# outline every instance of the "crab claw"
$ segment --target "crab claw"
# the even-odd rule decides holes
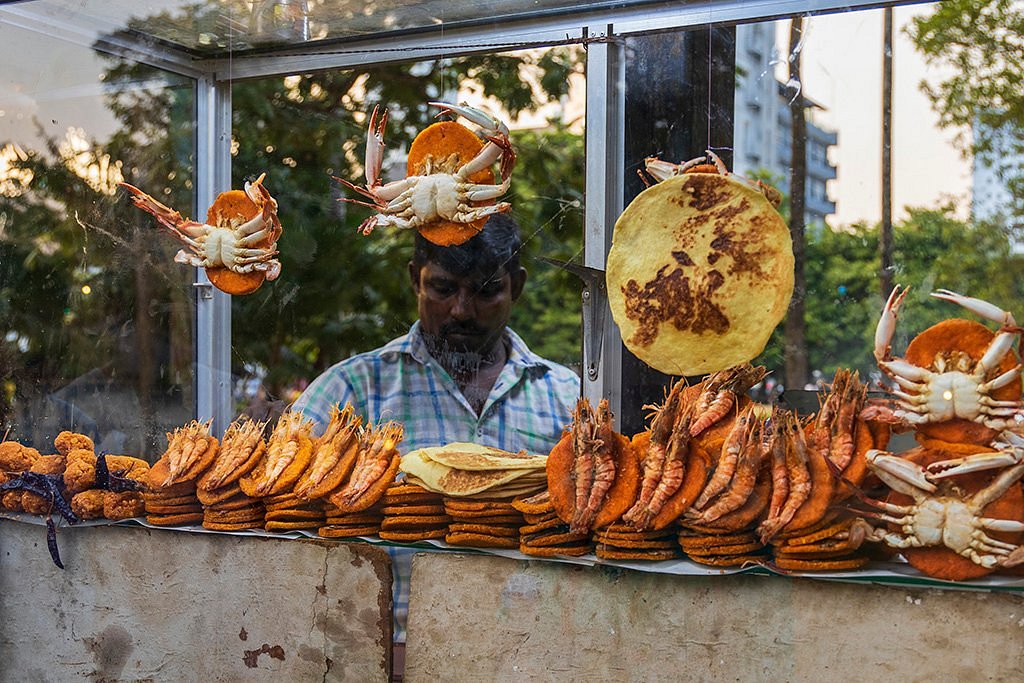
[[[454,105],[443,102],[429,102],[428,104],[441,109],[438,116],[454,113],[474,123],[483,129],[484,137],[499,136],[508,139],[509,129],[502,121],[484,110],[470,106],[465,103]]]
[[[705,153],[710,161],[714,164],[720,175],[727,176],[731,175],[722,159],[716,154],[712,150],[708,149]]]
[[[384,134],[388,117],[388,110],[385,108],[378,121],[379,104],[375,106],[369,120],[367,142],[364,161],[364,172],[368,188],[372,188],[380,185],[380,173],[382,165],[385,146],[384,139]]]
[[[916,496],[919,491],[935,492],[937,488],[926,476],[925,470],[917,464],[884,451],[872,449],[867,451],[866,457],[869,468],[886,484],[894,490],[907,495]]]
[[[929,294],[935,298],[957,304],[974,313],[989,320],[1002,324],[1004,328],[1016,330],[1017,326],[1012,314],[986,301],[979,299],[962,295],[947,289],[941,289]]]
[[[891,343],[895,330],[899,309],[910,288],[901,289],[900,285],[896,284],[890,294],[876,327],[874,353],[875,358],[880,363],[887,360],[891,357]]]
[[[954,476],[980,471],[1011,466],[1020,463],[1024,453],[1017,451],[1003,452],[980,453],[933,463],[926,467],[926,476],[929,481],[933,481]]]
[[[265,204],[267,198],[270,198],[269,192],[262,185],[267,173],[263,172],[253,181],[244,183],[244,191],[251,201],[261,207]]]

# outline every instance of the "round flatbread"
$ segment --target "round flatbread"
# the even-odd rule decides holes
[[[691,376],[717,371],[755,358],[764,348],[773,330],[785,316],[794,286],[794,261],[789,230],[779,213],[759,190],[738,179],[713,173],[687,173],[656,184],[638,195],[617,220],[606,268],[607,289],[612,312],[627,348],[651,367],[666,374]]]

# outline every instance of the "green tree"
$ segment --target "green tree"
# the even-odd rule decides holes
[[[992,223],[969,223],[951,217],[953,207],[934,209],[911,209],[907,218],[895,225],[895,282],[911,289],[901,309],[893,347],[898,355],[915,335],[943,319],[961,317],[976,319],[975,315],[929,296],[932,291],[943,288],[986,300],[1015,313],[1024,313],[1024,285],[1016,275],[1024,264],[1024,258],[1013,253],[1009,236],[1003,227]],[[823,228],[810,232],[807,247],[807,330],[810,367],[827,381],[838,367],[857,369],[865,376],[877,371],[873,353],[875,328],[883,305],[877,286],[879,226],[861,223],[842,229]],[[779,329],[758,361],[777,373],[782,366],[781,333]]]
[[[233,300],[233,364],[240,375],[248,371],[266,373],[265,386],[273,397],[298,380],[310,379],[338,360],[375,347],[406,331],[416,316],[406,266],[411,255],[412,236],[383,228],[368,236],[359,235],[356,228],[372,209],[335,201],[351,194],[330,178],[331,174],[362,183],[362,160],[367,133],[365,116],[377,104],[391,112],[385,137],[388,154],[401,156],[417,133],[431,123],[438,110],[425,104],[442,96],[445,85],[461,84],[496,100],[513,116],[567,94],[569,73],[580,68],[578,52],[562,49],[320,73],[246,81],[233,87],[234,186],[240,186],[245,177],[267,171],[267,186],[277,199],[285,231],[279,243],[282,276],[251,295]],[[554,122],[547,129],[512,133],[519,159],[508,198],[524,233],[523,259],[533,276],[513,323],[538,350],[566,363],[579,357],[579,289],[569,276],[531,258],[538,253],[569,259],[582,248],[583,137]],[[388,179],[404,177],[404,160],[384,164]]]
[[[1014,206],[1008,207],[1010,215],[1024,218],[1024,174],[1019,155],[1024,154],[1024,90],[1021,86],[1021,78],[1024,73],[1024,4],[1017,0],[947,0],[935,4],[931,15],[914,19],[907,30],[911,40],[929,63],[950,65],[950,75],[936,84],[922,82],[921,87],[938,113],[942,125],[962,130],[972,129],[972,137],[961,135],[959,141],[964,150],[979,156],[992,165],[1001,164],[996,155],[1017,155],[1018,161],[1005,167],[1005,179],[1013,197]]]

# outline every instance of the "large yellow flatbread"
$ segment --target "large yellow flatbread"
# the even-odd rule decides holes
[[[736,179],[714,173],[687,173],[658,183],[638,195],[617,220],[606,271],[608,294],[612,312],[626,347],[649,366],[670,375],[700,375],[749,361],[759,355],[788,308],[794,285],[794,261],[789,230],[779,213],[758,189]]]

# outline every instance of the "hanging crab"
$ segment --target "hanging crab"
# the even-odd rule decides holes
[[[862,498],[875,512],[861,512],[867,518],[887,523],[889,528],[873,528],[867,538],[901,549],[910,564],[927,575],[942,579],[963,580],[983,576],[997,569],[1024,564],[1024,546],[1018,544],[1024,529],[1024,494],[1018,482],[1024,475],[1024,439],[1006,432],[1006,441],[993,444],[994,450],[981,447],[971,449],[987,451],[963,458],[949,458],[950,451],[921,447],[900,456],[874,449],[867,453],[868,466],[893,492],[886,501]],[[997,473],[982,471],[980,467],[965,467],[962,463],[974,461],[990,469],[993,464],[1011,464]]]
[[[406,178],[384,184],[380,177],[384,153],[384,132],[388,116],[387,109],[378,117],[379,107],[375,107],[369,119],[365,164],[366,186],[360,186],[341,178],[333,178],[371,201],[346,198],[341,200],[373,208],[377,211],[359,226],[363,234],[370,234],[375,228],[390,226],[402,229],[416,229],[428,240],[441,245],[461,244],[480,231],[489,215],[510,211],[508,202],[490,203],[508,191],[515,158],[507,126],[488,112],[463,104],[458,106],[433,101],[430,105],[441,108],[441,114],[456,114],[480,126],[482,140],[469,129],[454,121],[436,123],[421,132],[411,145],[408,157]],[[500,161],[501,184],[494,184],[493,163]]]
[[[649,157],[644,160],[645,171],[656,182],[661,182],[669,178],[687,173],[710,173],[735,178],[761,191],[773,206],[777,208],[781,204],[782,196],[778,190],[759,180],[755,181],[730,172],[720,157],[710,150],[705,151],[706,156],[701,156],[679,164],[664,161],[656,157]],[[639,176],[647,187],[651,184],[642,171],[638,171]]]
[[[206,223],[185,219],[178,213],[137,188],[125,183],[118,184],[128,191],[135,206],[155,216],[161,225],[187,247],[175,255],[174,262],[205,268],[211,284],[231,295],[249,294],[259,288],[264,280],[274,281],[280,273],[281,263],[274,257],[278,254],[277,242],[283,231],[277,213],[277,203],[263,185],[264,173],[253,182],[245,182],[244,191],[232,190],[220,194],[208,211]]]
[[[871,402],[864,412],[866,418],[918,429],[933,437],[955,442],[986,443],[1002,430],[1020,430],[1024,424],[1024,404],[1021,400],[1021,366],[1012,351],[1020,333],[1012,314],[985,301],[942,289],[932,293],[933,297],[957,304],[987,319],[1002,324],[995,334],[979,323],[960,319],[945,320],[924,331],[911,341],[903,358],[892,358],[891,343],[900,306],[909,289],[901,290],[897,284],[886,303],[876,329],[874,354],[883,373],[896,383],[890,392],[895,401]]]

